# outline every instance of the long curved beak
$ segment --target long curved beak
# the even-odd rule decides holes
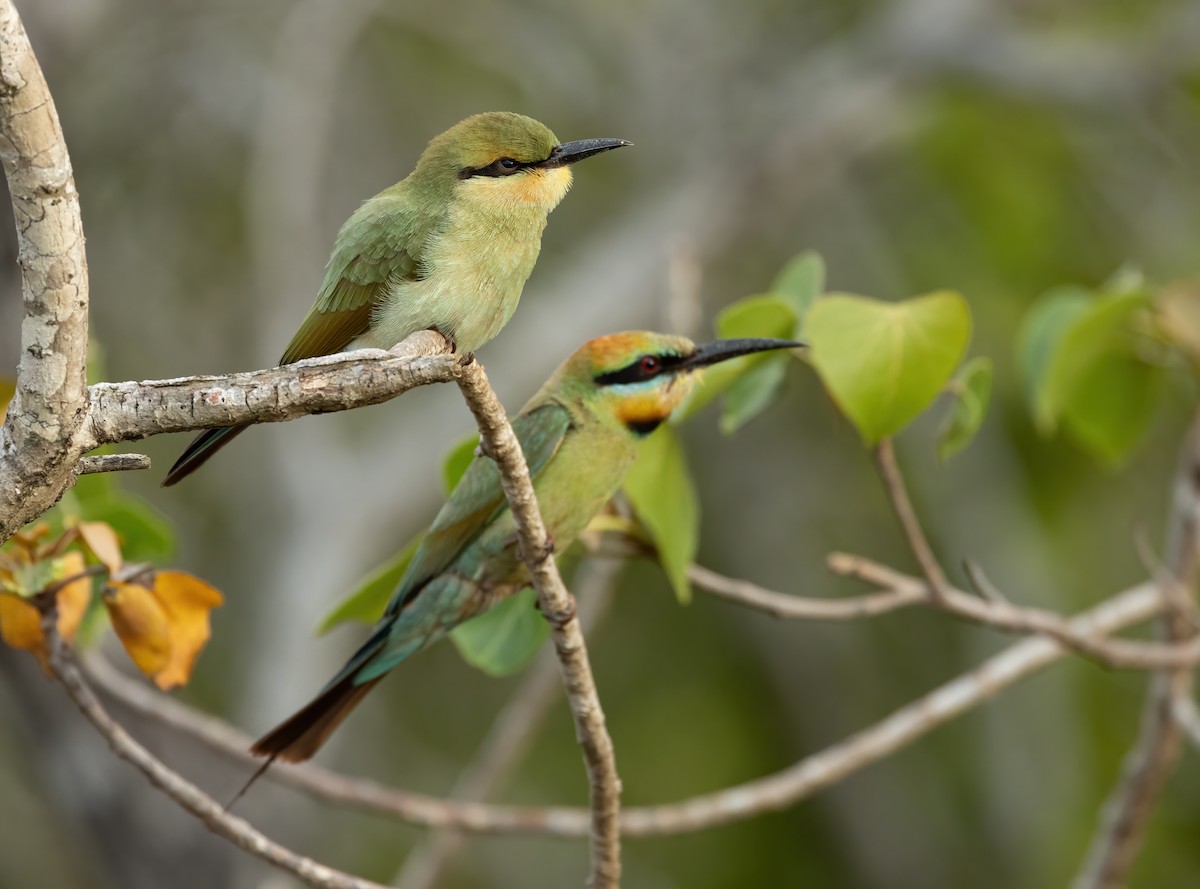
[[[802,348],[807,346],[805,342],[764,338],[718,340],[697,346],[696,351],[682,361],[677,367],[688,369],[696,369],[745,355],[772,350]]]
[[[552,149],[550,157],[540,165],[549,168],[565,166],[587,158],[613,149],[632,145],[633,143],[620,139],[599,138],[580,140],[563,143]]]

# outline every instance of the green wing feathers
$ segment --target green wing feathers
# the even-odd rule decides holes
[[[363,204],[341,229],[327,267],[325,278],[316,301],[282,356],[279,364],[288,364],[303,359],[342,351],[356,338],[368,330],[373,313],[393,283],[406,280],[415,280],[421,275],[418,262],[431,226],[419,224],[411,210],[411,201],[388,191]]]
[[[408,568],[387,610],[387,614],[394,614],[408,598],[410,591],[418,589],[427,581],[443,571],[483,530],[506,506],[498,469],[490,458],[476,457],[435,519]],[[560,447],[571,424],[570,414],[564,406],[551,401],[515,418],[513,427],[529,467],[531,477],[535,480]]]

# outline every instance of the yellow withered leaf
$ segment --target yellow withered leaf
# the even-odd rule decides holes
[[[14,648],[33,652],[42,660],[45,656],[45,640],[40,623],[40,615],[36,608],[23,598],[11,593],[1,593],[0,598],[0,635],[6,644]]]
[[[13,648],[31,651],[46,670],[48,654],[45,636],[41,626],[41,616],[36,607],[25,598],[4,592],[0,597],[0,637]],[[63,586],[56,595],[58,635],[66,642],[72,641],[89,603],[91,592],[91,577],[83,576]],[[82,554],[72,551],[57,560],[54,573],[59,580],[81,573],[85,568]]]
[[[91,600],[92,588],[92,578],[88,576],[81,576],[62,587],[57,594],[57,629],[61,638],[68,642],[72,642]],[[79,574],[85,570],[84,558],[80,552],[72,551],[67,553],[59,560],[60,566],[57,573],[60,580]]]
[[[156,684],[164,690],[185,684],[189,680],[196,658],[211,635],[209,612],[224,602],[221,593],[213,587],[190,574],[179,571],[159,571],[156,576],[154,592],[167,617],[171,656],[165,666],[153,676]]]
[[[171,652],[168,618],[164,609],[151,590],[139,584],[118,582],[110,585],[104,599],[113,628],[131,658],[141,671],[153,678],[168,664]]]
[[[116,531],[106,522],[79,522],[76,527],[84,543],[92,553],[107,569],[111,577],[116,575],[123,563],[120,542]]]

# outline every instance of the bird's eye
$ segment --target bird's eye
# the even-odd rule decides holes
[[[502,158],[497,161],[499,166],[507,170],[515,169],[518,165],[517,161],[511,158]]]
[[[641,357],[639,362],[639,366],[642,372],[649,374],[656,372],[659,368],[660,362],[657,357],[650,355],[646,355]]]

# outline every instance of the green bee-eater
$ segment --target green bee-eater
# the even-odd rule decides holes
[[[437,329],[462,353],[471,353],[496,336],[512,316],[538,255],[548,215],[572,184],[571,163],[631,143],[617,139],[589,139],[561,144],[549,129],[533,119],[510,112],[490,112],[469,117],[432,139],[408,177],[365,202],[344,224],[338,234],[317,299],[284,352],[279,364],[360,348],[390,349],[416,330]],[[166,487],[191,474],[247,426],[208,429],[192,441],[162,482]]]
[[[543,519],[556,553],[561,553],[616,492],[635,457],[639,440],[653,432],[683,402],[702,367],[749,353],[801,346],[795,342],[767,339],[721,340],[698,346],[685,338],[646,332],[629,332],[592,339],[567,359],[514,419],[513,426],[529,467]],[[372,635],[313,701],[259,740],[252,748],[254,754],[298,762],[313,755],[358,702],[390,670],[455,627],[531,583],[529,574],[519,555],[514,520],[508,509],[494,461],[477,455],[425,535]]]

